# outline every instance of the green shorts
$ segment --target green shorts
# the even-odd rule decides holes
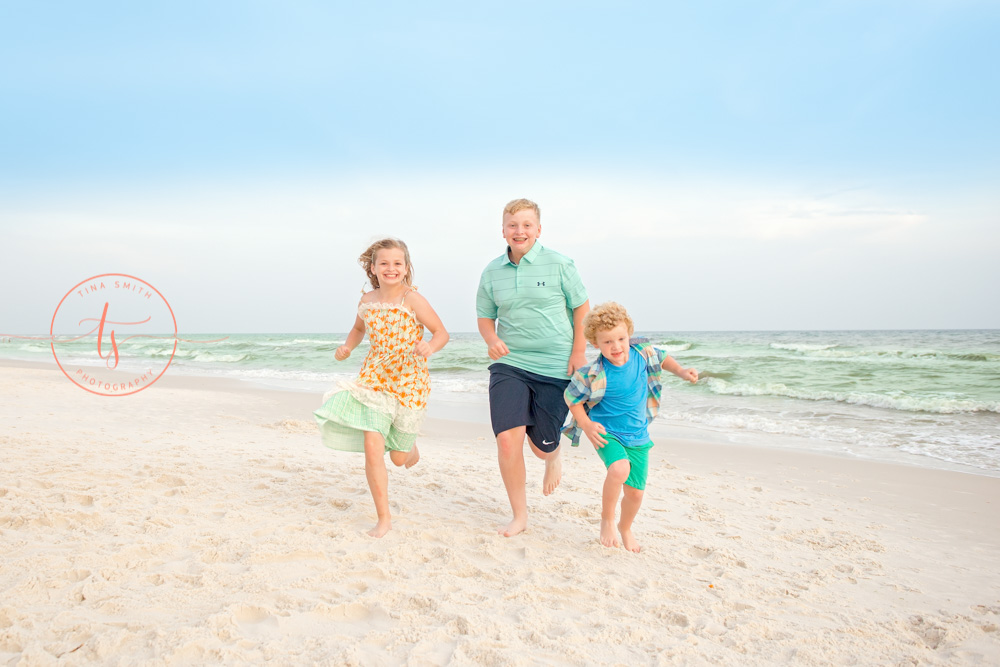
[[[603,434],[608,443],[601,448],[595,448],[598,454],[607,467],[618,460],[627,459],[631,465],[630,472],[625,484],[638,490],[644,490],[648,474],[648,468],[649,452],[654,444],[651,440],[645,445],[634,447],[625,447],[618,438],[609,434]]]

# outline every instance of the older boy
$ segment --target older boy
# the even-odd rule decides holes
[[[614,527],[617,501],[624,490],[618,527],[625,548],[638,554],[640,547],[632,533],[631,527],[642,501],[647,476],[649,451],[653,445],[646,428],[658,412],[661,389],[660,370],[667,370],[684,380],[697,383],[699,373],[693,369],[684,369],[671,357],[656,348],[645,339],[631,338],[634,331],[633,322],[624,308],[617,303],[609,302],[598,306],[585,317],[584,333],[587,340],[601,351],[598,358],[575,373],[564,395],[574,420],[563,430],[574,446],[578,446],[581,432],[586,434],[608,469],[602,496],[601,543],[608,547],[620,546]]]
[[[508,245],[506,252],[488,264],[482,274],[477,295],[478,328],[495,363],[490,366],[490,400],[491,420],[498,447],[498,462],[513,514],[512,521],[497,532],[508,537],[521,533],[527,525],[526,480],[523,445],[526,434],[533,453],[546,462],[542,493],[551,494],[561,481],[559,433],[568,411],[562,397],[572,373],[585,363],[586,342],[582,334],[582,321],[589,309],[588,296],[572,260],[537,243],[541,231],[539,206],[530,200],[520,199],[509,202],[503,210],[502,233]]]

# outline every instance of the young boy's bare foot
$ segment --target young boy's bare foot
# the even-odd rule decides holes
[[[640,553],[641,548],[637,541],[636,541],[630,528],[628,529],[622,529],[619,523],[619,529],[621,533],[622,541],[625,549],[635,553]]]
[[[507,526],[498,529],[498,533],[506,537],[511,537],[521,533],[526,529],[527,523],[527,518],[519,518],[515,517]]]
[[[602,545],[606,547],[619,547],[621,544],[618,539],[618,535],[614,525],[613,519],[609,520],[601,519],[601,531],[600,540]]]
[[[562,468],[561,461],[561,457],[558,448],[552,457],[545,460],[545,470],[543,480],[543,495],[550,495],[560,485]]]
[[[404,464],[406,468],[410,468],[420,461],[420,457],[419,452],[416,444],[414,444]]]
[[[379,538],[385,535],[391,528],[391,519],[386,519],[384,520],[379,520],[375,527],[372,528],[367,534],[372,537]]]

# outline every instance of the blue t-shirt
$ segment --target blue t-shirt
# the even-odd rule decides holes
[[[616,366],[605,359],[603,365],[607,380],[604,397],[589,412],[590,419],[603,425],[606,431],[621,441],[624,446],[631,447],[646,445],[650,440],[647,428],[646,404],[648,392],[647,371],[645,359],[632,347],[629,352],[629,360],[621,366]]]

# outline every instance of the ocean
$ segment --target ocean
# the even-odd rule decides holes
[[[718,434],[729,441],[817,449],[833,453],[1000,476],[1000,330],[945,330],[917,331],[637,332],[672,354],[683,366],[698,368],[702,379],[694,386],[667,375],[658,422],[664,426],[689,427]],[[322,393],[339,379],[354,378],[367,349],[365,342],[345,362],[335,362],[333,354],[347,334],[216,334],[184,336],[167,373],[233,378],[272,388]],[[486,406],[489,358],[478,333],[456,333],[446,348],[431,358],[432,403]],[[154,360],[163,364],[173,348],[172,340],[136,339],[121,344],[122,366],[142,369]],[[0,338],[0,358],[52,361],[48,339]],[[59,345],[60,357],[83,365],[95,363],[94,339]]]

